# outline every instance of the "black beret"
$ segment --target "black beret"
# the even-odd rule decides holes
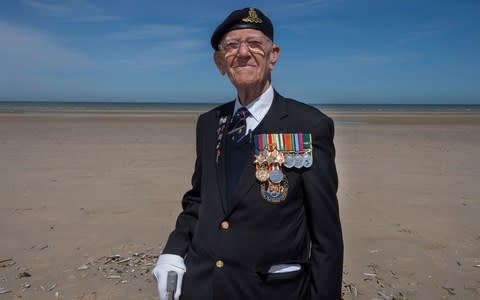
[[[273,31],[273,26],[271,20],[259,10],[255,8],[245,8],[243,9],[234,11],[218,26],[212,35],[211,40],[211,45],[214,50],[218,50],[219,43],[225,34],[230,31],[237,29],[256,29],[262,32],[273,41],[274,32]]]

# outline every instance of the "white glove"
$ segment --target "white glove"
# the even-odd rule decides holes
[[[159,256],[159,257],[155,267],[152,272],[157,281],[157,286],[159,294],[160,300],[167,300],[167,275],[169,271],[175,271],[178,276],[176,290],[174,297],[175,300],[179,300],[181,293],[181,288],[182,284],[183,276],[186,271],[186,267],[184,263],[184,259],[178,255],[168,254],[163,254]]]

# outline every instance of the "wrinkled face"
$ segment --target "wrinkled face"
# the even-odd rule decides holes
[[[222,75],[226,73],[234,86],[238,88],[258,84],[263,84],[270,79],[270,74],[274,67],[279,55],[280,48],[275,44],[259,30],[251,29],[240,29],[228,32],[223,38],[219,46],[219,50],[215,52],[214,59],[217,66]]]

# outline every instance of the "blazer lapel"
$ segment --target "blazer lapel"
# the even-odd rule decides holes
[[[259,123],[260,129],[256,134],[265,133],[277,133],[282,131],[280,119],[281,120],[288,115],[285,107],[284,98],[275,91],[273,102],[268,112],[260,124]],[[250,161],[246,165],[243,171],[236,188],[232,196],[232,202],[227,213],[228,216],[243,198],[244,199],[256,182],[255,172],[254,155],[255,151],[252,143],[250,158],[251,157]]]
[[[216,166],[215,171],[216,181],[220,197],[220,200],[223,211],[226,213],[226,184],[225,175],[226,177],[225,151],[226,133],[228,124],[230,120],[233,111],[234,103],[233,101],[232,104],[225,105],[225,109],[219,110],[217,116],[217,129],[216,135],[217,139],[216,142],[219,148],[219,150],[215,149],[216,160]],[[224,127],[221,133],[222,136],[219,138],[219,133],[218,131],[221,126],[225,126]],[[220,120],[223,118],[227,118],[225,124],[220,124]],[[218,156],[217,151],[220,151]]]

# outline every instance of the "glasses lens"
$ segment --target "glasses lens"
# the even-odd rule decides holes
[[[251,52],[259,53],[264,54],[264,50],[266,41],[260,38],[256,37],[252,38],[249,38],[245,40],[229,40],[224,42],[222,46],[222,48],[226,54],[228,54],[237,53],[242,44],[244,43],[248,48]]]
[[[239,41],[229,41],[224,44],[223,48],[226,53],[230,53],[235,52],[239,49],[241,42]]]
[[[247,44],[249,49],[253,50],[254,49],[263,49],[263,45],[262,40],[256,39],[250,39],[246,41]]]

